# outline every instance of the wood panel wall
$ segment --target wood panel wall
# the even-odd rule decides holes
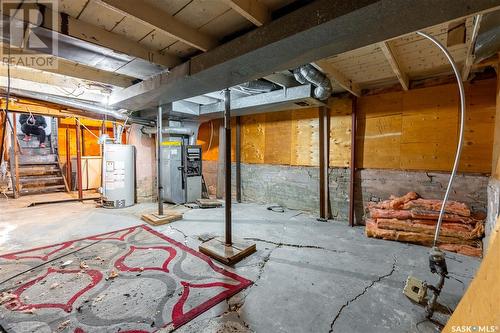
[[[447,171],[451,169],[458,138],[459,104],[458,90],[456,84],[449,84],[439,86],[360,97],[357,101],[357,135],[356,139],[357,149],[356,163],[359,168],[370,168],[412,170]],[[243,163],[277,164],[301,166],[319,166],[319,125],[317,108],[311,108],[245,116],[241,117],[242,129],[241,157]],[[496,79],[490,79],[470,83],[466,85],[467,113],[464,144],[460,168],[461,172],[490,173],[492,157],[493,136],[496,107]],[[350,162],[352,100],[348,98],[333,98],[328,102],[331,110],[330,145],[330,167],[348,167]],[[201,124],[198,143],[203,145],[204,160],[217,160],[220,119]]]
[[[82,136],[81,140],[82,147],[82,156],[100,156],[100,147],[95,136],[99,136],[102,121],[89,119],[80,119],[81,123],[88,129],[82,128]],[[76,129],[75,120],[72,118],[66,118],[59,121],[58,139],[59,155],[62,156],[66,156],[66,129],[69,129],[70,141],[70,156],[76,156]],[[112,122],[106,122],[106,131],[109,136],[113,138]],[[121,142],[126,143],[126,134],[124,130]],[[90,132],[94,133],[93,136]]]

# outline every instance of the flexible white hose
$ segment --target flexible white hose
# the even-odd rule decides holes
[[[448,50],[435,38],[423,32],[418,31],[417,34],[428,39],[436,45],[445,55],[452,67],[458,82],[460,97],[460,123],[459,138],[453,167],[448,184],[442,204],[439,215],[434,238],[433,243],[434,248],[437,244],[438,240],[443,217],[445,210],[446,202],[447,202],[453,181],[458,169],[463,143],[463,139],[465,119],[465,94],[464,87],[461,76],[456,64]]]

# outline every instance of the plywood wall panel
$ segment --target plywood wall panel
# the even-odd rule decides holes
[[[266,164],[282,164],[289,165],[291,160],[291,148],[292,126],[292,111],[284,111],[280,112],[270,113],[266,114],[265,149],[264,160]]]
[[[291,165],[314,166],[319,166],[319,112],[317,108],[310,108],[308,109],[292,110],[292,129],[291,152]]]
[[[198,136],[197,144],[202,145],[203,159],[206,160],[213,161],[217,161],[218,157],[219,135],[219,128],[221,121],[217,119],[201,124],[199,129]]]
[[[266,114],[255,114],[241,117],[242,130],[241,131],[241,158],[243,163],[264,163],[265,147],[265,124]]]
[[[352,99],[348,98],[333,98],[329,100],[330,114],[330,156],[329,161],[330,167],[347,167],[350,165],[351,151],[351,145]]]
[[[458,138],[459,102],[457,86],[453,84],[448,85],[366,96],[357,99],[357,117],[357,168],[367,168],[440,171],[450,171],[452,165]],[[242,117],[242,161],[246,163],[258,163],[312,166],[319,166],[319,113],[317,108],[305,109],[263,114]],[[493,137],[496,107],[496,79],[479,81],[467,84],[466,89],[468,108],[460,170],[464,172],[489,173],[491,168]],[[331,110],[330,127],[330,167],[348,167],[350,160],[350,147],[352,101],[348,98],[333,98],[328,102]],[[206,153],[207,145],[204,145],[205,159],[217,159],[216,142],[214,138],[214,150]],[[208,141],[208,124],[203,124],[200,130],[200,141]],[[214,137],[218,135],[218,131],[214,131]]]
[[[356,141],[357,146],[356,153],[356,163],[358,167],[369,168],[398,169],[400,165],[401,121],[401,113],[395,115],[391,115],[376,117],[362,117],[358,118],[358,123]]]

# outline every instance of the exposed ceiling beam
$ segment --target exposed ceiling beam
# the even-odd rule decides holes
[[[45,83],[41,83],[22,79],[12,78],[10,80],[10,88],[14,90],[31,91],[40,94],[51,95],[74,99],[81,100],[96,102],[101,102],[105,100],[106,95],[90,91],[88,89],[78,90],[73,91],[73,89],[67,88],[65,89],[55,85]],[[0,87],[6,88],[8,84],[8,78],[4,76],[0,76]]]
[[[257,26],[261,26],[267,23],[271,20],[271,15],[270,11],[266,5],[262,3],[258,0],[225,0],[226,3],[234,10],[251,22]]]
[[[154,29],[158,29],[163,31],[172,37],[198,49],[204,51],[214,48],[218,43],[213,37],[206,35],[182,22],[160,9],[146,3],[142,2],[138,5],[137,0],[98,0],[105,6],[110,9],[118,12],[126,16],[131,16],[141,21]]]
[[[62,34],[81,40],[107,48],[119,53],[145,60],[145,61],[170,68],[182,62],[178,57],[173,55],[160,53],[159,51],[154,51],[149,49],[137,42],[128,39],[122,35],[111,32],[61,13],[58,24],[54,25],[55,30]],[[52,29],[52,15],[45,15],[44,28],[48,29]]]
[[[170,68],[182,62],[177,56],[169,54],[165,54],[149,49],[137,42],[126,38],[125,36],[114,33],[74,18],[64,13],[56,13],[49,8],[42,5],[43,10],[39,11],[42,15],[43,28],[50,30],[54,30],[60,34],[68,36],[110,49],[116,52],[141,59],[153,64],[164,66]],[[35,19],[29,15],[20,15],[20,12],[4,10],[2,14],[6,16],[16,14],[15,20],[19,21],[19,19],[29,22]],[[22,9],[27,10],[33,8],[38,8],[37,4],[32,2],[22,4]],[[40,38],[39,33],[43,33],[42,29],[39,27],[30,30]]]
[[[473,64],[474,58],[474,49],[479,30],[482,18],[481,14],[475,16],[474,21],[473,29],[467,47],[467,51],[466,56],[462,70],[462,80],[467,81]]]
[[[45,72],[48,72],[74,78],[86,80],[103,84],[124,88],[132,85],[135,78],[97,69],[92,67],[77,63],[61,58],[57,58],[57,66],[53,67],[48,67],[41,69]],[[16,54],[30,54],[25,50],[15,49]],[[4,54],[8,54],[8,50],[5,46],[3,49]]]
[[[292,74],[288,75],[284,73],[280,72],[281,73],[274,73],[266,76],[263,78],[284,88],[288,88],[298,86],[301,84],[295,80]]]
[[[341,87],[357,97],[361,96],[361,89],[359,85],[348,78],[341,72],[331,64],[331,63],[324,59],[317,61],[312,64],[321,71],[325,73],[330,80],[334,81],[341,86]]]
[[[402,69],[399,61],[394,50],[394,48],[390,41],[385,41],[379,44],[379,45],[383,53],[390,65],[394,73],[397,77],[401,85],[406,92],[409,88],[409,80],[408,76]]]
[[[138,110],[156,106],[222,89],[260,78],[275,72],[295,68],[304,64],[410,33],[434,25],[481,12],[497,9],[500,5],[500,0],[421,0],[417,2],[413,0],[365,0],[353,1],[331,0],[317,0],[299,9],[198,56],[181,65],[177,66],[167,73],[163,73],[115,93],[110,98],[110,103],[132,110]]]

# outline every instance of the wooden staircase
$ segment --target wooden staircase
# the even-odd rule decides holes
[[[19,194],[24,195],[44,193],[64,191],[69,191],[68,187],[59,162],[57,153],[51,148],[40,148],[37,140],[29,142],[24,142],[20,137],[20,150],[17,159],[18,163],[19,187]]]

